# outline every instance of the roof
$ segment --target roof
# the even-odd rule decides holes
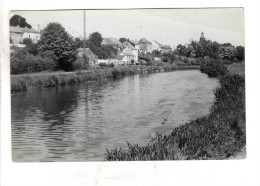
[[[24,32],[29,33],[39,33],[39,32],[32,28],[31,29],[29,28],[21,28]]]
[[[124,55],[120,55],[116,57],[116,59],[121,60],[126,56]]]
[[[141,38],[143,39],[140,39],[138,43],[148,43],[153,44],[145,38]]]
[[[11,26],[10,27],[10,32],[22,33],[26,33],[24,32],[29,33],[39,33],[39,32],[32,28],[31,29],[29,28],[24,28],[16,26],[17,27]]]
[[[128,48],[132,50],[137,50],[132,44],[131,42],[127,41],[126,40],[123,44],[123,46]]]
[[[122,45],[122,43],[118,40],[115,38],[109,37],[111,38],[103,38],[102,44],[105,45]]]
[[[20,27],[14,26],[10,26],[10,32],[19,33],[23,33],[23,31]]]
[[[163,45],[160,47],[167,49],[172,49],[171,46],[167,45]]]
[[[88,48],[78,48],[77,51],[78,53],[76,54],[80,57],[82,57],[84,53],[86,54],[91,58],[97,58],[97,56]]]
[[[39,32],[32,28],[31,29],[29,28],[25,28],[27,27],[23,28],[18,26],[10,26],[10,32],[19,33],[39,33]]]
[[[135,45],[139,44],[138,43],[138,41],[136,40],[129,40],[129,42]]]

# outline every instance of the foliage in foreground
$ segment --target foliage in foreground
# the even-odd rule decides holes
[[[194,159],[224,159],[229,157],[239,151],[246,144],[245,137],[245,81],[243,77],[236,75],[227,74],[220,78],[220,86],[214,91],[215,99],[214,103],[211,109],[211,112],[208,116],[200,118],[178,127],[174,128],[171,134],[166,136],[166,135],[157,134],[156,138],[151,140],[146,146],[133,145],[128,142],[128,149],[121,149],[123,148],[107,150],[106,159],[112,161],[152,160],[178,160],[183,159],[187,160]]]
[[[209,74],[207,75],[210,77],[217,77],[225,74],[226,72],[227,74],[227,69],[225,65],[220,61],[209,59],[210,60],[205,60],[201,63],[200,67],[200,71],[203,73]]]

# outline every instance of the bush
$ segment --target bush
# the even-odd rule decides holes
[[[109,66],[110,67],[114,67],[115,66],[114,63],[110,63]]]
[[[208,74],[209,77],[217,77],[226,73],[227,71],[227,69],[224,64],[223,64],[219,61],[214,60],[210,59],[206,60],[203,60],[200,66],[200,71],[204,73]]]
[[[99,66],[102,67],[107,67],[107,64],[105,63],[99,63]]]
[[[72,63],[73,69],[73,70],[88,69],[90,68],[89,62],[89,58],[84,52],[82,57],[77,57],[76,61]]]
[[[20,49],[12,55],[11,56],[11,74],[16,74],[29,73],[45,71],[53,71],[57,69],[57,64],[52,58],[40,55],[35,56],[31,54],[30,55],[26,49]]]

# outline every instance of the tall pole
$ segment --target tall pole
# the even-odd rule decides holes
[[[83,45],[84,49],[86,46],[85,47],[86,37],[86,22],[85,15],[85,11],[84,9],[83,22],[83,26],[84,40],[84,45],[83,43],[84,47]]]

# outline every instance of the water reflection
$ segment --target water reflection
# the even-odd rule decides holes
[[[206,114],[213,99],[212,90],[217,86],[217,79],[211,79],[197,71],[179,71],[181,72],[162,73],[139,76],[134,76],[115,81],[98,82],[91,84],[85,84],[53,88],[13,95],[12,98],[12,149],[14,161],[76,161],[103,160],[104,155],[106,148],[126,147],[126,140],[133,143],[146,144],[149,140],[149,136],[153,131],[168,132],[171,128],[176,126],[196,117]],[[161,122],[167,117],[167,125],[161,125]]]

